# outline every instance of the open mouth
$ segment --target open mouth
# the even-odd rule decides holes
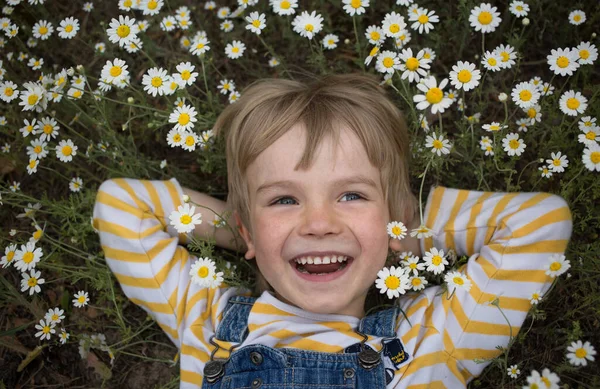
[[[304,258],[290,261],[290,265],[294,268],[295,272],[302,278],[311,281],[323,282],[335,279],[345,273],[346,269],[350,267],[354,259],[351,257],[340,257],[324,257],[328,259],[318,259],[312,258],[308,259]]]

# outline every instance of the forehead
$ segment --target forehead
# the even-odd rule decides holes
[[[247,179],[251,196],[255,193],[258,188],[266,183],[283,180],[304,180],[313,184],[322,184],[333,181],[333,178],[346,178],[354,176],[364,176],[372,179],[380,188],[379,170],[371,164],[366,151],[357,136],[349,129],[341,128],[337,145],[330,136],[326,136],[316,150],[311,166],[305,170],[293,170],[301,159],[304,152],[306,141],[306,133],[302,124],[297,124],[261,153],[249,167],[247,171]]]

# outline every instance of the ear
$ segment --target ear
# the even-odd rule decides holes
[[[405,251],[403,248],[402,241],[393,238],[389,238],[389,246],[392,251],[396,252]]]
[[[247,251],[244,257],[248,260],[255,258],[255,248],[252,241],[252,238],[248,229],[244,226],[240,217],[237,211],[235,211],[234,214],[236,225],[240,234],[244,240],[247,247]]]

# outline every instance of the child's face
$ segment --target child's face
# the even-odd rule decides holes
[[[269,147],[248,167],[247,175],[250,197],[250,215],[252,236],[245,226],[240,229],[248,248],[246,259],[256,257],[258,268],[282,300],[308,311],[319,313],[364,316],[364,304],[367,291],[377,277],[377,272],[384,266],[388,250],[386,226],[389,221],[389,213],[381,185],[379,171],[371,164],[359,139],[349,130],[342,130],[335,155],[332,139],[325,139],[316,153],[311,169],[294,171],[294,167],[300,159],[304,149],[305,137],[303,126],[296,125]],[[315,251],[324,253],[334,251],[353,258],[337,278],[325,282],[304,279],[300,276],[293,259]],[[338,183],[338,181],[360,178],[372,181],[373,186],[365,183]],[[279,181],[288,182],[261,190],[260,188]],[[361,198],[348,192],[360,194]]]

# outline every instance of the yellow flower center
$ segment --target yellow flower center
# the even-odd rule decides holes
[[[595,140],[596,136],[596,134],[592,131],[590,131],[585,134],[586,139],[591,140]]]
[[[435,266],[439,266],[442,262],[442,257],[438,255],[436,255],[432,258],[432,262]]]
[[[387,68],[389,68],[393,67],[394,63],[394,60],[390,57],[385,57],[383,61],[383,65]]]
[[[415,269],[417,268],[417,264],[415,263],[410,263],[409,266],[409,268],[414,270]]]
[[[35,287],[37,284],[37,278],[33,277],[29,278],[27,283],[29,287]]]
[[[600,162],[600,152],[592,152],[590,155],[590,159],[592,163],[597,164],[599,164]]]
[[[443,94],[442,90],[436,87],[428,90],[426,94],[426,100],[431,104],[436,104],[442,101],[443,95]]]
[[[48,32],[48,28],[44,26],[41,26],[39,29],[39,33],[42,35],[44,35]]]
[[[569,98],[566,104],[569,109],[577,109],[580,105],[580,103],[578,99],[574,98]]]
[[[121,38],[125,38],[126,37],[130,34],[130,30],[129,26],[125,25],[120,25],[117,29],[116,31],[118,36]]]
[[[13,260],[15,253],[14,251],[10,251],[7,255],[7,261],[9,262]]]
[[[478,17],[478,21],[483,25],[487,25],[491,23],[492,19],[492,15],[491,13],[486,11],[482,11],[479,15]]]
[[[520,145],[520,143],[519,141],[515,139],[511,139],[509,142],[509,147],[513,149],[518,149]]]
[[[560,68],[566,68],[569,64],[570,62],[568,58],[564,56],[561,56],[557,58],[556,63]]]
[[[67,145],[62,148],[62,153],[67,156],[71,155],[72,151],[72,148],[69,146]]]
[[[157,88],[161,86],[162,86],[163,82],[162,78],[157,76],[156,76],[151,79],[151,85]]]
[[[424,53],[423,58],[428,59],[432,56],[430,54],[429,52],[425,52],[425,55]]]
[[[28,103],[29,105],[33,105],[37,103],[39,96],[35,94],[33,94],[28,97]]]
[[[495,58],[491,57],[492,58],[488,58],[487,63],[491,66],[496,66],[497,64],[497,62]]]
[[[257,28],[259,27],[261,23],[260,24],[260,20],[256,19],[254,21],[253,19],[252,25]]]
[[[148,9],[149,9],[153,10],[157,8],[158,4],[157,1],[153,0],[150,0],[147,5]]]
[[[42,152],[42,147],[38,145],[39,146],[35,146],[34,151],[37,155],[38,154]]]
[[[457,285],[463,285],[464,283],[464,281],[462,277],[458,277],[458,276],[453,278],[453,282]]]
[[[588,59],[590,55],[589,51],[585,49],[583,49],[579,51],[579,55],[581,59]]]
[[[583,358],[587,356],[587,353],[585,349],[584,348],[580,348],[575,351],[575,356],[576,354],[577,358]]]
[[[419,66],[419,61],[414,57],[410,57],[406,62],[406,66],[408,70],[412,71],[416,70]]]
[[[110,70],[110,74],[112,77],[116,77],[122,74],[122,68],[119,66],[112,66]]]
[[[372,48],[369,54],[370,57],[373,57],[379,50],[380,49],[376,46]]]
[[[289,1],[284,0],[284,1],[281,2],[280,7],[283,9],[289,9],[291,5]]]
[[[581,21],[581,15],[577,14],[575,15],[574,15],[573,19],[576,23],[577,22]]]
[[[27,263],[28,264],[32,262],[34,258],[34,256],[32,252],[26,252],[23,256],[22,258],[23,262]]]
[[[209,271],[208,267],[204,266],[203,266],[199,268],[197,274],[200,278],[205,278],[208,276],[209,272]]]
[[[535,118],[537,114],[537,111],[533,108],[529,108],[527,112],[528,117],[531,118]]]
[[[429,17],[426,15],[424,14],[419,16],[418,21],[419,23],[424,24],[428,22],[429,21]]]
[[[29,165],[28,165],[30,169],[32,169],[36,166],[37,160],[33,159],[31,161],[30,159]]]
[[[305,26],[305,30],[311,32],[314,30],[314,26],[312,24],[308,24]]]
[[[458,80],[462,83],[467,83],[471,80],[472,76],[471,72],[469,70],[463,69],[458,74]]]
[[[181,78],[184,80],[188,80],[191,76],[191,72],[188,70],[183,70],[185,71],[181,72]]]
[[[395,235],[400,235],[402,233],[402,229],[398,226],[394,226],[392,229],[392,233]]]
[[[49,125],[51,124],[45,124],[43,128],[43,132],[46,134],[51,134],[53,131],[53,126]]]
[[[189,114],[185,113],[181,113],[178,120],[178,123],[183,126],[189,123],[190,122],[190,118]]]
[[[499,125],[490,125],[489,130],[492,131],[498,131],[500,129]]]
[[[553,161],[553,165],[555,166],[559,166],[561,165],[561,161],[558,159],[554,159]]]
[[[86,299],[84,295],[82,295],[78,297],[78,302],[81,304],[85,303]]]
[[[51,318],[52,321],[58,321],[59,317],[57,314],[53,314]]]
[[[5,95],[10,97],[11,96],[14,94],[14,89],[10,87],[7,87],[5,90]]]
[[[361,0],[352,0],[351,2],[351,6],[356,9],[359,9],[357,8],[361,7]]]
[[[185,214],[180,217],[180,221],[181,223],[186,225],[191,223],[192,219],[189,215]]]
[[[187,146],[191,146],[195,144],[195,139],[193,138],[195,137],[190,136],[186,137],[186,138],[185,142]]]
[[[394,33],[394,34],[399,32],[400,30],[400,26],[397,24],[391,24],[389,27],[390,32]]]
[[[77,98],[81,97],[82,93],[81,91],[77,90],[74,92],[73,93],[73,97]]]
[[[531,100],[532,96],[532,93],[528,90],[522,90],[519,94],[520,99],[523,101],[527,101]]]
[[[521,11],[523,11],[523,7],[521,5],[517,5],[516,8],[516,10]]]
[[[132,1],[130,0],[125,0],[123,4],[124,7],[128,8],[132,6]]]
[[[509,61],[509,57],[510,57],[508,52],[503,51],[503,52],[500,53],[500,55],[502,59],[503,62],[505,62]]]
[[[200,50],[205,47],[204,43],[198,43],[196,47],[199,51]]]
[[[546,386],[548,388],[552,386],[550,380],[546,377],[542,377],[541,379],[544,383]]]
[[[535,293],[532,295],[532,299],[536,300],[539,299],[539,294],[537,293]]]
[[[44,334],[46,334],[50,333],[51,329],[49,326],[44,326],[42,331],[43,331]]]
[[[232,50],[233,53],[238,53],[239,51],[239,47],[233,47]]]
[[[442,149],[443,147],[443,143],[439,140],[434,140],[432,143],[433,148],[438,149]]]
[[[377,41],[381,38],[380,33],[376,31],[372,31],[370,34],[371,39]]]
[[[43,230],[39,229],[37,230],[33,233],[33,238],[37,240],[39,240],[43,234]]]
[[[65,27],[65,31],[70,33],[71,32],[73,31],[73,27],[72,25],[68,25]]]
[[[558,262],[553,262],[550,266],[550,270],[555,271],[557,271],[561,269],[561,264]]]
[[[420,278],[416,277],[411,280],[411,284],[414,286],[420,286],[422,282]]]
[[[398,277],[394,276],[388,276],[385,281],[385,284],[388,288],[393,290],[398,288],[400,284],[400,281]]]

